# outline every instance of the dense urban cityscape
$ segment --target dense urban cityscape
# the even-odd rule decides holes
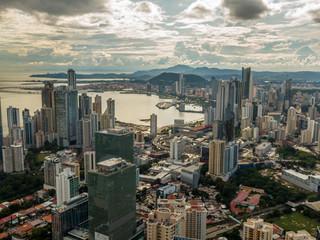
[[[229,81],[213,77],[204,82],[203,87],[196,87],[195,80],[181,73],[155,81],[118,80],[77,85],[77,76],[73,68],[67,71],[67,84],[60,83],[56,87],[53,81],[45,80],[41,89],[41,108],[32,113],[26,108],[21,111],[12,104],[1,114],[0,136],[2,149],[0,223],[0,239],[174,239],[312,239],[319,238],[320,183],[319,164],[320,143],[319,135],[320,131],[319,114],[320,93],[312,81],[302,84],[289,79],[282,81],[255,81],[251,68],[242,68],[241,80],[231,75]],[[126,123],[117,120],[116,99],[101,97],[102,92],[110,93],[117,90],[124,94],[152,96],[157,94],[160,98],[156,107],[163,110],[174,108],[181,113],[196,112],[200,118],[187,122],[182,119],[170,119],[171,124],[159,127],[157,114],[151,114],[149,118],[139,120],[145,124]],[[37,87],[30,86],[27,91],[38,91]],[[106,101],[106,109],[101,108]],[[1,124],[6,119],[7,125]]]

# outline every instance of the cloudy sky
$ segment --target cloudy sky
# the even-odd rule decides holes
[[[0,69],[1,73],[63,71],[72,66],[77,72],[130,72],[143,69],[162,68],[179,64],[198,66],[239,69],[243,66],[251,66],[255,70],[289,71],[300,70],[320,71],[320,0],[159,0],[147,1],[123,0],[0,0]]]

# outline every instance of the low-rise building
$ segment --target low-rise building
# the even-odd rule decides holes
[[[270,142],[264,142],[262,143],[257,146],[256,146],[255,150],[255,154],[259,156],[263,156],[267,154],[271,149],[272,145]]]
[[[297,231],[297,233],[296,233],[292,231],[290,231],[286,232],[285,239],[286,240],[313,240],[317,239],[313,237],[305,230],[299,230],[301,231]]]
[[[283,170],[282,173],[282,178],[287,181],[292,183],[300,187],[309,191],[318,193],[320,189],[320,175],[307,175],[297,172],[293,170]]]

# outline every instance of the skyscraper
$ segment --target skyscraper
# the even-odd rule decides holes
[[[214,100],[217,100],[218,89],[220,85],[220,81],[213,77],[212,78],[212,96]]]
[[[100,239],[118,240],[129,239],[134,235],[136,227],[136,169],[135,165],[127,162],[120,158],[114,158],[98,163],[97,168],[88,172],[88,190],[89,198],[88,202],[89,206],[89,231],[91,240]]]
[[[184,96],[185,94],[185,78],[183,77],[183,73],[180,73],[179,77],[178,88],[178,95],[180,96]]]
[[[99,114],[99,116],[102,112],[102,97],[98,95],[96,95],[94,99],[93,107],[93,111]]]
[[[122,129],[118,128],[119,129],[109,129],[98,132],[96,132],[95,137],[96,161],[99,162],[108,158],[115,157],[120,157],[126,160],[126,161],[133,162],[133,157],[134,153],[133,149],[134,141],[134,133],[126,129]]]
[[[12,154],[13,166],[14,171],[20,172],[18,171],[24,171],[24,155],[22,143],[21,141],[18,141],[11,145]]]
[[[95,151],[92,151],[92,150],[84,153],[84,166],[85,178],[85,182],[88,183],[88,172],[95,169],[96,167],[96,156]]]
[[[68,69],[68,88],[71,90],[76,90],[76,74],[74,70],[72,69]]]
[[[85,116],[89,116],[91,114],[92,110],[92,98],[85,93],[81,93],[83,94],[79,96],[79,119],[81,119]]]
[[[91,150],[91,121],[89,116],[84,116],[82,119],[82,151],[84,152],[90,150]]]
[[[20,118],[19,109],[17,108],[12,108],[12,106],[9,106],[9,108],[7,108],[7,118],[8,128],[9,130],[15,126],[20,126]]]
[[[252,100],[253,98],[254,84],[254,80],[252,74],[250,66],[249,68],[242,68],[242,99],[248,99]]]
[[[185,149],[185,145],[183,141],[181,141],[181,139],[177,137],[175,137],[170,143],[170,159],[173,160],[177,161],[181,161],[182,153],[183,153]]]
[[[58,146],[68,146],[70,143],[70,141],[76,140],[76,135],[77,130],[76,126],[78,119],[78,111],[77,90],[69,90],[65,87],[61,87],[54,91],[55,113],[56,122],[56,126],[58,138]]]
[[[42,107],[47,106],[45,107],[52,108],[53,106],[53,89],[54,91],[53,83],[50,81],[46,82],[45,81],[45,85],[41,92],[42,96]]]
[[[3,131],[2,120],[1,105],[1,97],[0,99],[0,149],[2,152],[3,141]],[[1,151],[0,153],[0,162],[1,164],[2,157],[2,153]]]
[[[44,162],[44,189],[48,189],[55,188],[56,186],[56,175],[60,174],[62,171],[62,164],[60,158],[56,157],[53,153],[52,155],[45,157]]]
[[[10,147],[4,146],[2,148],[2,154],[3,158],[2,161],[3,167],[3,171],[6,173],[10,173],[14,171],[13,161],[12,156],[12,151]]]
[[[115,100],[112,100],[110,97],[107,101],[107,111],[109,122],[109,128],[115,128]]]
[[[53,112],[52,108],[51,108],[44,106],[45,107],[41,108],[40,119],[41,117],[41,127],[43,132],[45,133],[50,132],[54,130],[53,125],[54,125],[53,116]]]
[[[214,140],[209,143],[209,173],[215,175],[220,175],[224,173],[225,159],[225,141],[218,140]]]
[[[155,137],[157,134],[157,115],[153,114],[150,117],[150,133],[152,137]]]
[[[71,172],[71,168],[65,168],[62,172],[57,175],[56,176],[56,191],[57,205],[61,205],[68,201],[73,197],[77,196],[79,193],[79,182],[78,177],[75,173]]]
[[[25,146],[27,149],[35,147],[35,128],[34,121],[31,117],[29,113],[29,109],[28,111],[24,110],[23,113],[23,118],[24,136],[24,140]]]
[[[287,118],[286,135],[288,136],[292,136],[295,132],[297,124],[297,118],[296,109],[293,107],[291,107],[288,109]]]

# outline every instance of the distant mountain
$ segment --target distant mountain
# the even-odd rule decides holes
[[[164,85],[168,86],[172,86],[175,82],[179,80],[179,75],[181,74],[175,73],[163,73],[147,81],[151,83],[151,84],[158,85],[162,79],[164,81]],[[191,74],[184,74],[184,76],[183,76],[186,80],[186,84],[190,85],[188,86],[193,86],[204,87],[207,82],[205,79],[197,75]]]
[[[121,78],[119,79],[145,80],[145,81],[151,79],[164,73],[177,73],[190,74],[197,75],[207,80],[211,79],[213,77],[226,80],[231,78],[232,76],[241,79],[242,75],[241,69],[237,70],[229,69],[221,69],[215,68],[201,67],[195,68],[183,65],[177,65],[172,67],[161,69],[154,69],[143,71],[138,71],[131,74],[127,74],[123,73],[119,74],[110,73],[102,74],[104,73],[86,74],[77,74],[77,79],[114,79]],[[320,72],[301,71],[299,72],[273,72],[267,71],[259,72],[253,71],[253,76],[256,81],[276,80],[281,81],[291,77],[294,81],[315,80],[320,80]],[[47,74],[31,75],[31,77],[37,77],[54,78],[61,79],[59,78],[67,79],[67,73],[53,73],[51,74]]]

